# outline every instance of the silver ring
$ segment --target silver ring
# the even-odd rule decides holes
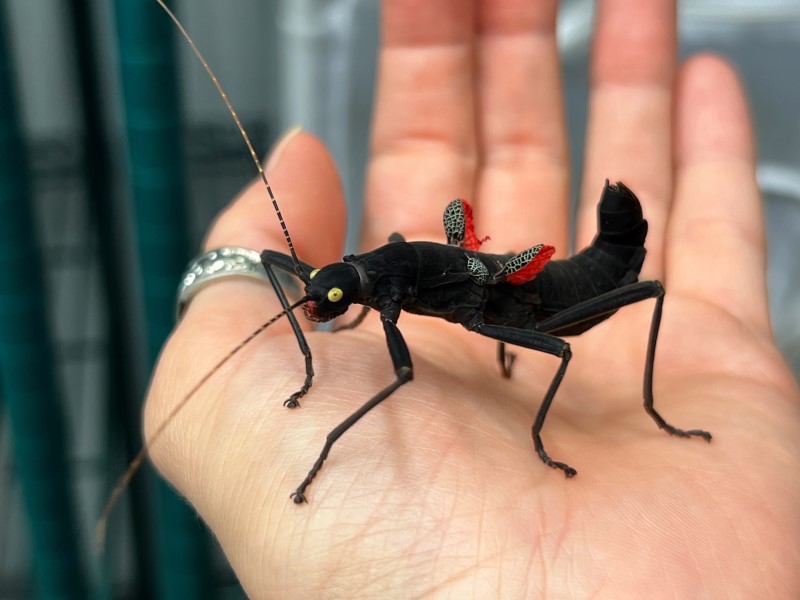
[[[206,285],[218,279],[230,276],[255,279],[261,281],[269,281],[263,266],[258,252],[240,247],[226,246],[209,251],[198,257],[190,263],[183,275],[178,290],[176,304],[176,321],[180,320],[189,302]]]

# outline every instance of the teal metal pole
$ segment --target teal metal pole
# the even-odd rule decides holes
[[[28,519],[33,552],[33,572],[37,595],[41,598],[86,598],[86,578],[79,556],[78,529],[66,457],[67,451],[62,402],[54,373],[55,363],[47,317],[43,270],[36,234],[25,145],[23,141],[14,91],[11,55],[7,41],[6,20],[0,16],[0,271],[3,275],[0,279],[0,380],[2,395],[11,424],[17,478],[21,488]]]
[[[105,319],[108,334],[106,387],[104,396],[109,416],[106,434],[106,470],[109,475],[125,467],[118,459],[119,439],[124,442],[126,457],[133,457],[141,446],[139,417],[140,401],[144,386],[141,376],[141,349],[137,347],[138,338],[131,327],[128,277],[130,270],[122,267],[127,264],[127,248],[133,242],[128,230],[123,230],[125,221],[119,213],[112,183],[113,174],[109,138],[104,118],[105,114],[98,67],[103,53],[98,53],[91,0],[70,0],[67,6],[67,26],[75,53],[78,99],[83,128],[81,142],[81,168],[86,191],[89,220],[100,249],[97,256],[100,265],[102,290],[106,308]],[[155,584],[150,563],[153,527],[148,508],[148,476],[134,478],[130,485],[131,515],[136,525],[132,530],[134,560],[132,567],[137,585],[130,593],[142,598],[155,596]],[[107,594],[114,577],[110,561],[104,556],[105,560],[96,570],[98,578],[93,586]]]
[[[172,23],[153,0],[116,0],[115,5],[132,193],[142,279],[149,363],[154,364],[160,349],[173,327],[176,286],[189,258],[182,134]],[[159,479],[159,561],[158,586],[162,597],[170,599],[209,598],[212,592],[208,533],[192,509]]]

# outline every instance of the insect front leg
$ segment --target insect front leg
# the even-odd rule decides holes
[[[286,314],[294,332],[300,349],[305,359],[305,367],[306,375],[305,380],[301,388],[284,401],[284,406],[291,408],[299,408],[299,399],[303,397],[311,387],[314,375],[312,355],[300,325],[292,311],[288,311]],[[286,269],[285,261],[290,258],[277,252],[265,251],[260,256],[267,275],[284,310],[288,310],[290,305],[280,282],[272,267],[274,265],[288,272],[294,272],[294,268]],[[310,269],[307,264],[302,266]],[[292,267],[294,263],[289,263]]]
[[[339,438],[365,415],[388,397],[401,386],[413,379],[413,367],[409,351],[400,331],[394,321],[382,312],[382,320],[388,348],[394,367],[396,380],[375,395],[354,413],[341,423],[328,434],[323,448],[313,466],[304,480],[291,495],[295,503],[299,504],[306,502],[305,491],[321,468],[333,445]]]
[[[675,427],[664,420],[654,407],[653,386],[653,374],[656,344],[661,320],[665,289],[659,281],[641,281],[611,291],[566,309],[537,324],[537,330],[549,332],[557,335],[582,322],[593,319],[605,314],[612,313],[621,308],[644,300],[654,298],[656,302],[652,317],[646,357],[643,390],[645,410],[653,419],[660,428],[673,435],[681,437],[701,437],[710,443],[712,437],[709,432],[697,429],[687,431]]]

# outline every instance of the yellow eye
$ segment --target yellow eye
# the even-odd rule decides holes
[[[313,279],[320,270],[321,269],[314,269],[309,275],[309,279]]]
[[[334,287],[329,290],[327,294],[328,300],[332,302],[337,302],[342,299],[343,293],[341,289]]]

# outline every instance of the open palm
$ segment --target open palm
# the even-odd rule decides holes
[[[284,318],[211,377],[150,450],[157,467],[188,498],[212,527],[251,597],[585,597],[796,596],[800,587],[800,415],[797,388],[771,338],[766,305],[763,232],[747,112],[736,78],[722,61],[705,55],[675,68],[675,6],[669,1],[606,0],[598,8],[584,182],[575,245],[584,247],[595,233],[595,208],[604,179],[622,180],[640,196],[650,227],[643,278],[663,280],[668,293],[655,365],[655,405],[672,425],[711,430],[713,443],[673,438],[660,431],[642,408],[642,376],[652,301],[629,307],[571,343],[574,356],[541,435],[549,454],[579,470],[573,481],[542,464],[533,451],[529,428],[559,361],[533,352],[519,351],[512,380],[500,378],[494,342],[439,320],[402,315],[398,324],[412,352],[415,378],[342,437],[308,492],[309,505],[295,506],[289,497],[316,458],[328,431],[395,378],[381,327],[374,316],[353,331],[308,333],[317,377],[300,410],[289,411],[281,404],[304,379],[303,357]],[[365,250],[382,244],[393,230],[411,239],[442,241],[441,210],[452,197],[470,197],[476,209],[478,233],[493,236],[484,248],[495,253],[548,242],[567,255],[568,164],[554,31],[556,2],[425,2],[387,0],[364,230]],[[147,400],[146,427],[152,433],[187,392],[225,353],[280,308],[271,290],[249,282],[225,280],[199,293],[164,351]],[[317,139],[295,131],[275,148],[267,169],[301,258],[317,267],[340,259],[345,211],[334,166]],[[286,249],[262,189],[254,184],[218,219],[205,244]]]

